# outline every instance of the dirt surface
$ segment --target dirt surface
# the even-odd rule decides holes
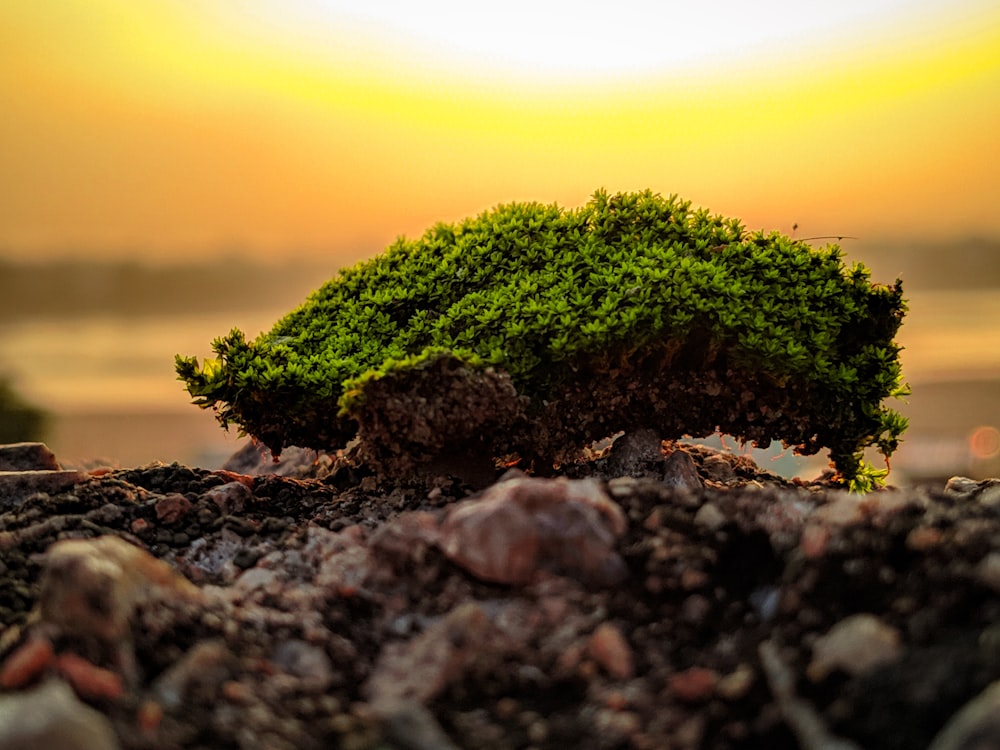
[[[347,459],[294,451],[279,465],[242,454],[223,472],[161,464],[122,470],[61,471],[55,461],[0,466],[0,747],[44,747],[17,743],[15,714],[48,716],[48,730],[81,736],[81,722],[103,739],[66,747],[177,748],[847,748],[1000,747],[994,684],[1000,677],[1000,480],[951,480],[947,486],[883,490],[861,498],[817,482],[784,481],[740,457],[699,447],[620,440],[612,450],[546,478],[530,478],[512,468],[483,490],[444,476],[401,482],[378,477]],[[72,722],[49,706],[71,704]]]

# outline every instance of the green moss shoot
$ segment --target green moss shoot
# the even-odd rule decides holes
[[[438,400],[449,398],[435,364],[447,359],[460,369],[509,377],[510,393],[498,384],[491,399],[474,400],[466,431],[494,455],[516,453],[537,463],[566,460],[585,444],[621,431],[651,427],[665,439],[722,432],[763,446],[776,439],[806,455],[827,447],[843,481],[875,484],[879,475],[861,461],[864,450],[872,445],[888,458],[907,424],[882,402],[903,390],[895,336],[905,311],[901,285],[874,285],[865,266],[845,267],[837,245],[817,249],[777,233],[748,232],[738,220],[716,216],[674,196],[664,198],[651,192],[610,195],[602,191],[577,210],[531,202],[503,205],[456,224],[437,224],[416,240],[399,239],[380,255],[341,272],[267,332],[251,342],[237,329],[213,342],[216,359],[177,356],[177,373],[199,406],[215,409],[222,424],[233,423],[277,452],[288,444],[332,450],[357,435],[398,445],[398,452],[448,450],[449,440],[429,434],[449,427],[429,418],[402,440],[385,411],[396,388],[411,409],[433,411]]]

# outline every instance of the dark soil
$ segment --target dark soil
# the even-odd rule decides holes
[[[860,499],[828,484],[782,480],[742,457],[667,443],[659,453],[619,449],[558,472],[572,481],[592,476],[596,501],[560,495],[569,485],[557,477],[525,483],[515,470],[490,488],[472,514],[501,498],[473,536],[454,504],[480,494],[450,476],[394,482],[341,458],[308,456],[277,466],[244,456],[231,473],[161,465],[86,474],[70,488],[0,490],[0,646],[2,700],[48,679],[67,680],[82,701],[108,718],[122,748],[713,748],[926,748],[949,720],[1000,676],[1000,480],[952,480],[948,486],[883,490]],[[57,567],[51,544],[110,535],[130,542],[197,586],[193,595],[177,575],[161,576],[144,555],[121,567],[140,593],[115,582],[109,597],[95,595],[82,572]],[[54,656],[29,669],[17,668],[39,638],[51,643]],[[67,601],[110,630],[69,617]],[[84,657],[83,678],[65,666],[67,653]],[[520,530],[538,535],[537,549],[521,550]]]

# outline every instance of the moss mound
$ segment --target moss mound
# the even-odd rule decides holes
[[[827,447],[843,478],[861,483],[872,474],[861,461],[869,445],[890,456],[906,421],[881,402],[903,390],[895,336],[905,311],[901,285],[873,285],[864,266],[845,267],[837,246],[816,249],[776,233],[749,233],[738,220],[714,216],[674,196],[647,193],[596,195],[575,211],[536,203],[504,205],[458,224],[437,224],[417,240],[400,239],[380,255],[340,273],[254,342],[235,329],[213,343],[217,359],[177,358],[177,372],[198,405],[215,408],[222,424],[234,423],[278,453],[286,444],[327,449],[342,446],[359,433],[372,459],[409,466],[458,447],[548,463],[568,460],[585,444],[623,430],[654,429],[664,438],[722,432],[763,445],[778,439],[805,455]]]

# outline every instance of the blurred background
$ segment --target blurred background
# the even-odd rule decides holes
[[[902,277],[911,309],[899,337],[912,396],[897,407],[912,419],[906,441],[893,460],[895,483],[1000,473],[1000,5],[993,0],[842,0],[838,3],[746,2],[508,2],[501,4],[316,0],[5,0],[0,27],[0,441],[40,436],[67,462],[111,461],[127,467],[160,459],[216,467],[241,443],[195,406],[173,375],[174,354],[209,355],[212,339],[238,326],[251,337],[266,329],[340,268],[377,253],[399,235],[415,236],[437,221],[454,221],[512,199],[582,205],[594,190],[673,192],[755,229],[774,229],[821,245],[837,237],[849,259],[863,261],[881,283]],[[781,456],[773,466],[813,476],[820,467]]]

